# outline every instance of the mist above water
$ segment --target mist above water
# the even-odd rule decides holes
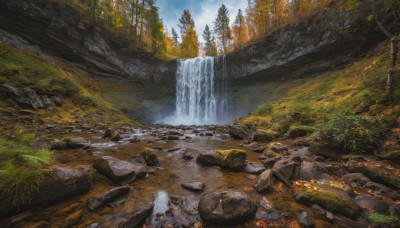
[[[184,60],[178,60],[178,63],[176,75],[176,102],[175,100],[176,111],[170,116],[162,121],[168,124],[175,125],[198,125],[221,124],[229,123],[231,120],[226,118],[228,106],[227,95],[228,85],[227,81],[226,60],[225,56],[222,57],[222,71],[215,71],[215,58],[211,57],[200,57]]]

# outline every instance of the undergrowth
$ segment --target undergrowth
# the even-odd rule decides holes
[[[45,165],[51,163],[52,159],[52,152],[46,149],[34,149],[30,147],[30,143],[34,138],[34,134],[29,133],[25,133],[21,130],[17,130],[14,135],[14,140],[6,140],[0,139],[0,194],[1,198],[7,200],[13,206],[19,206],[31,202],[34,193],[37,192],[42,181],[42,171]]]

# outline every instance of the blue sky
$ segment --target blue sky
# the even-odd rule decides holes
[[[236,16],[239,8],[244,12],[247,6],[247,0],[157,0],[156,4],[159,8],[160,16],[170,32],[173,27],[179,34],[179,28],[177,24],[179,23],[179,19],[184,9],[188,9],[190,11],[195,22],[195,28],[197,33],[199,37],[199,42],[204,42],[201,36],[205,26],[207,23],[212,30],[214,26],[213,24],[217,15],[218,10],[221,5],[225,4],[229,11],[230,21],[230,25],[232,24]]]

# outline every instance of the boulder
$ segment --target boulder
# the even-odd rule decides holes
[[[274,152],[279,153],[279,154],[284,153],[288,151],[288,147],[282,144],[278,143],[274,143],[271,147],[268,148]]]
[[[177,135],[168,135],[167,139],[170,140],[179,140],[179,136]]]
[[[129,186],[124,186],[120,187],[117,187],[110,190],[100,195],[95,197],[88,200],[88,206],[89,210],[93,211],[99,208],[105,204],[109,202],[111,202],[121,196],[129,192]]]
[[[247,140],[251,138],[251,131],[248,127],[241,125],[236,125],[234,126],[230,126],[229,129],[229,134],[232,138],[236,139],[240,139]]]
[[[107,130],[106,128],[104,135],[102,136],[103,140],[105,138],[112,138],[114,134],[113,130],[109,128]]]
[[[230,191],[224,191],[220,192],[214,192],[208,193],[202,196],[199,202],[198,207],[198,211],[202,220],[206,223],[220,225],[238,225],[246,222],[254,217],[256,210],[256,205],[248,194],[242,192]]]
[[[400,175],[397,174],[400,173],[400,170],[389,166],[383,163],[370,160],[370,161],[361,162],[353,160],[347,161],[347,168],[349,172],[357,173],[361,173],[372,180],[376,182],[380,183],[399,189],[400,187]]]
[[[385,215],[389,215],[389,208],[395,204],[392,202],[387,201],[378,199],[370,195],[360,195],[354,198],[354,199],[358,206],[368,211],[373,211],[377,213]]]
[[[113,135],[110,140],[114,142],[118,142],[118,141],[122,140],[122,138],[120,134],[118,133],[114,135]]]
[[[62,98],[58,96],[52,96],[51,99],[56,105],[57,106],[62,106]]]
[[[324,175],[324,174],[317,164],[313,162],[303,162],[301,165],[299,174],[296,179],[299,180],[305,180],[309,181],[312,180],[316,180],[320,179],[325,178],[329,179],[329,175]]]
[[[272,191],[272,172],[270,168],[259,175],[254,186],[254,189],[259,193],[266,191]]]
[[[312,183],[307,183],[305,184],[297,182],[295,188],[296,201],[305,205],[310,206],[316,204],[320,206],[326,210],[331,212],[340,214],[350,218],[355,218],[358,214],[360,209],[356,203],[346,192],[335,189],[329,188],[325,188],[315,185]]]
[[[10,98],[23,108],[35,109],[35,110],[39,108],[45,108],[45,107],[41,98],[37,95],[35,91],[29,88],[19,88],[7,85],[4,85],[0,86],[0,93]]]
[[[311,158],[313,154],[312,153],[309,149],[310,148],[305,147],[300,149],[297,148],[293,150],[289,151],[288,150],[288,154],[293,155],[297,155],[301,157],[303,159]]]
[[[265,147],[261,146],[263,145],[253,143],[251,144],[242,146],[244,147],[244,148],[252,151],[258,153],[263,153],[265,149]]]
[[[245,167],[244,171],[247,173],[254,174],[259,174],[266,170],[265,169],[263,165],[259,163],[255,162],[248,162],[246,166]]]
[[[290,181],[291,180],[296,179],[299,174],[302,161],[302,159],[298,156],[288,156],[281,160],[277,161],[274,165],[272,170],[273,170],[274,175],[282,181],[285,185],[290,186],[291,186]]]
[[[51,147],[51,150],[63,150],[76,149],[80,149],[86,146],[83,138],[79,137],[75,138],[67,137],[68,138],[64,138],[62,141],[54,143]]]
[[[304,147],[308,147],[309,145],[309,144],[306,140],[302,138],[299,138],[295,140],[292,144],[293,147],[302,147],[300,148]]]
[[[257,130],[253,135],[253,140],[255,141],[270,142],[276,138],[276,132],[269,130]]]
[[[297,217],[297,223],[301,226],[299,227],[306,228],[311,228],[315,227],[315,224],[311,217],[310,217],[306,211],[301,211]]]
[[[247,154],[242,150],[238,149],[232,149],[230,150],[221,150],[211,151],[201,154],[197,157],[197,162],[206,165],[215,165],[230,169],[236,170],[240,170],[244,167]]]
[[[85,165],[76,166],[54,165],[48,168],[49,171],[44,171],[43,180],[37,192],[32,197],[33,201],[28,204],[20,205],[17,207],[7,201],[0,196],[1,203],[0,206],[0,217],[7,215],[11,215],[23,210],[36,206],[43,206],[67,199],[74,196],[87,193],[91,188],[95,181],[96,177],[96,171],[92,168]]]
[[[276,156],[278,157],[267,158],[262,161],[262,163],[264,166],[264,167],[268,169],[273,167],[276,162],[282,159],[282,157],[280,156]]]
[[[182,183],[181,186],[186,189],[192,191],[198,192],[202,192],[205,187],[205,184],[201,182],[194,182],[190,183]]]
[[[149,205],[142,208],[138,210],[128,214],[124,215],[122,219],[125,220],[119,224],[118,227],[119,228],[135,228],[141,224],[148,216],[150,216],[154,206],[153,204],[149,204]]]
[[[136,164],[126,161],[117,159],[110,156],[102,156],[95,160],[93,166],[98,172],[103,174],[109,178],[116,183],[120,183],[129,182],[133,180],[138,176],[139,177],[145,175],[146,171],[145,165],[137,163]]]
[[[230,150],[216,150],[216,152],[221,159],[221,166],[227,168],[235,170],[241,170],[245,165],[245,163],[247,155],[245,151],[238,149],[232,149]]]
[[[294,125],[292,125],[289,130],[288,133],[289,137],[293,139],[300,137],[303,137],[310,133],[312,133],[315,129],[314,127],[303,125],[298,126]]]
[[[147,165],[150,166],[160,166],[160,164],[157,156],[154,150],[149,148],[145,148],[141,153],[141,155],[144,159],[145,160]]]
[[[352,183],[356,182],[361,184],[361,186],[363,186],[369,182],[370,182],[370,179],[364,176],[363,174],[359,173],[349,173],[342,176],[342,179],[345,183],[350,185]]]

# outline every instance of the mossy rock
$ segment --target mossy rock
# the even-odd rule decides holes
[[[323,188],[311,186],[307,187],[300,186],[296,186],[295,190],[296,196],[296,201],[305,205],[310,206],[316,204],[331,212],[340,214],[350,218],[355,218],[358,214],[360,209],[357,205],[355,201],[345,192],[334,189]]]
[[[153,149],[149,148],[146,147],[141,153],[141,155],[144,159],[145,160],[147,165],[150,166],[160,166],[160,164],[157,156]]]
[[[326,158],[337,158],[339,155],[338,150],[331,145],[326,143],[316,142],[312,142],[309,149],[317,155],[322,156]]]
[[[399,171],[398,169],[395,169],[391,167],[387,167],[387,165],[379,162],[373,161],[364,162],[360,162],[353,160],[351,160],[347,162],[348,171],[351,172],[356,173],[358,172],[363,174],[367,177],[376,182],[393,187],[399,189],[400,189],[400,175],[398,175]]]
[[[221,160],[221,165],[224,167],[235,170],[240,170],[244,167],[247,155],[245,151],[240,149],[231,149],[229,150],[216,150],[216,152],[218,156]]]
[[[295,138],[307,136],[309,134],[310,134],[315,131],[315,127],[304,125],[292,125],[289,130],[288,133],[289,137],[294,139]]]
[[[268,130],[259,129],[254,133],[253,138],[254,141],[258,141],[269,142],[275,140],[277,136],[277,133],[273,131],[268,129]]]
[[[399,164],[400,162],[400,150],[393,150],[395,151],[390,151],[379,155],[379,159],[380,158],[384,160],[389,160],[391,161]]]

